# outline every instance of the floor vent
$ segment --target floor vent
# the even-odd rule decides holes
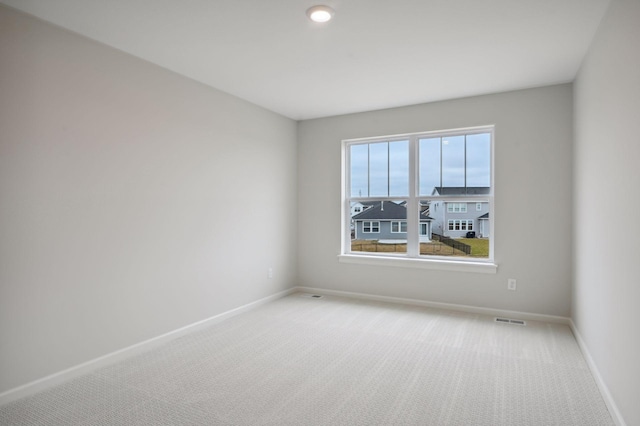
[[[320,299],[324,297],[322,295],[314,294],[310,294],[304,293],[300,295],[303,297],[316,299]]]
[[[522,320],[496,317],[494,322],[509,324],[517,325],[526,326],[526,322]]]

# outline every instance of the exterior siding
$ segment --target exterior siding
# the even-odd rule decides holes
[[[440,202],[436,209],[432,209],[431,216],[435,219],[434,223],[433,232],[453,238],[461,238],[465,237],[468,230],[460,231],[448,229],[449,220],[471,220],[474,231],[478,237],[481,229],[479,217],[489,212],[489,202],[481,202],[481,210],[476,210],[476,202],[467,202],[467,212],[463,213],[457,212],[448,212],[447,208],[448,202]],[[488,219],[485,225],[485,231],[482,237],[488,237],[489,225]]]
[[[445,220],[446,202],[442,201],[434,201],[431,203],[429,215],[434,219],[432,223],[432,232],[437,234],[444,235],[445,230],[443,226]]]
[[[394,239],[392,240],[401,239],[406,240],[407,236],[406,232],[399,232],[397,233],[391,232],[391,221],[380,220],[380,233],[363,233],[363,225],[364,221],[356,221],[355,226],[355,239],[364,240],[385,240]],[[428,237],[428,238],[432,237],[430,231]],[[421,223],[427,223],[429,222],[421,221]]]
[[[391,221],[379,220],[380,226],[380,233],[367,233],[363,232],[363,225],[364,221],[356,221],[356,239],[367,240],[394,239],[407,239],[407,236],[405,232],[401,233],[391,233]]]
[[[478,237],[487,238],[490,236],[490,222],[487,218],[482,220],[478,220],[479,223],[478,228],[477,235]]]

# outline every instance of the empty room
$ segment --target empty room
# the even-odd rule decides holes
[[[0,0],[0,425],[640,425],[640,232],[635,214],[640,210],[640,2],[636,0],[328,0],[324,2],[293,0]]]

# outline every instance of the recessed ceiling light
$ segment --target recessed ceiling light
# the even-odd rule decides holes
[[[314,22],[323,23],[331,20],[335,13],[335,12],[331,7],[323,5],[319,5],[309,8],[306,13],[308,17]]]

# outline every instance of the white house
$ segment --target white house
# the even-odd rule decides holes
[[[361,213],[375,204],[377,203],[375,202],[355,202],[351,204],[350,212],[351,210],[351,217],[352,217],[360,213]]]

